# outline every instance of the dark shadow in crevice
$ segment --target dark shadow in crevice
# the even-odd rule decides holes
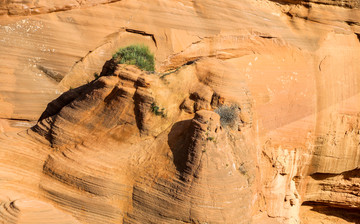
[[[353,21],[352,21],[348,20],[350,21],[345,21],[345,23],[346,23],[350,26],[355,25],[359,25],[360,23]]]
[[[133,95],[134,107],[134,113],[135,117],[136,125],[140,133],[142,133],[143,130],[144,132],[143,121],[143,116],[144,116],[140,110],[140,104],[144,102],[141,102],[141,99],[137,93],[135,91],[134,97]]]
[[[310,175],[313,179],[318,180],[324,180],[326,179],[335,177],[340,175],[344,176],[342,177],[347,180],[353,178],[360,178],[360,169],[353,169],[355,170],[351,170],[336,174],[332,173],[315,173]]]
[[[155,36],[154,34],[146,33],[145,31],[133,29],[125,28],[125,31],[130,33],[139,34],[144,36],[148,36],[151,37],[151,38],[153,41],[156,47],[158,47],[157,44],[157,40],[156,42]]]
[[[330,178],[336,177],[337,176],[341,174],[325,173],[315,173],[310,175],[313,179],[318,180],[324,180]]]
[[[186,170],[186,165],[189,155],[188,156],[189,150],[190,145],[191,147],[192,141],[192,137],[194,133],[194,129],[192,125],[191,126],[192,121],[191,118],[190,120],[186,120],[180,121],[176,123],[172,126],[171,130],[168,135],[168,144],[172,152],[174,165],[175,165],[178,172],[182,173]]]
[[[273,2],[283,5],[301,5],[307,8],[311,8],[310,1],[308,0],[271,0],[269,1]]]
[[[40,121],[47,118],[57,114],[61,111],[61,109],[69,104],[80,96],[85,94],[94,89],[88,87],[94,82],[89,83],[67,91],[62,94],[57,98],[49,103],[46,108],[44,112],[43,112],[38,120],[39,121]]]
[[[359,41],[360,43],[360,33],[356,33],[354,34],[358,37],[357,38]]]
[[[80,101],[85,98],[87,94],[94,90],[104,88],[105,83],[94,80],[91,82],[78,87],[67,91],[62,94],[57,98],[49,103],[48,104],[44,112],[42,113],[35,126],[31,127],[31,130],[37,133],[42,136],[44,136],[46,140],[48,140],[51,145],[53,145],[54,136],[53,135],[53,128],[55,124],[58,115],[64,107],[66,107],[76,100]],[[48,123],[48,125],[42,125],[42,123]]]
[[[344,178],[344,179],[359,178],[360,178],[360,168],[356,169],[355,169],[348,171],[342,173],[342,174]]]
[[[326,204],[317,202],[305,202],[301,205],[311,206],[313,208],[310,210],[329,216],[331,216],[343,219],[351,223],[360,224],[360,209],[351,208],[347,208],[337,207],[333,205]]]

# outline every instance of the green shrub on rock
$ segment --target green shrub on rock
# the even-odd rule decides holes
[[[155,69],[154,56],[150,51],[148,47],[144,45],[132,45],[122,48],[120,48],[113,56],[113,60],[118,64],[126,64],[135,65],[141,69],[143,70],[150,71],[154,71]]]
[[[224,105],[222,106],[221,106],[216,109],[215,110],[216,113],[220,115],[220,120],[221,126],[225,127],[229,126],[230,127],[234,127],[237,123],[238,125],[239,115],[240,108],[236,105],[226,106],[228,105]]]

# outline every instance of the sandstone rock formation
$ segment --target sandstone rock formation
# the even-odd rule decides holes
[[[162,0],[149,2],[141,0],[103,1],[0,1],[0,166],[0,223],[321,223],[358,223],[360,204],[360,150],[359,146],[360,76],[360,17],[359,0],[329,1],[324,0],[296,1],[285,0],[203,1]],[[110,59],[116,49],[134,43],[145,43],[156,56],[156,73],[149,73],[128,65],[114,65]],[[239,112],[234,126],[230,127],[221,124],[219,115],[215,111],[223,105],[235,105]],[[94,72],[101,73],[100,79],[94,80]],[[162,109],[160,113],[155,113],[154,106]]]

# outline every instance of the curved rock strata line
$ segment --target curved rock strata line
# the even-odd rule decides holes
[[[42,14],[58,12],[65,11],[87,7],[92,7],[92,6],[108,4],[119,1],[121,0],[101,0],[94,3],[90,0],[81,1],[77,0],[55,1],[51,2],[41,1],[36,1],[32,0],[32,1],[23,2],[13,1],[8,1],[5,3],[0,3],[0,16],[4,15],[13,16],[28,16]]]
[[[346,0],[342,1],[326,0],[312,0],[308,1],[296,0],[272,0],[270,1],[278,2],[282,4],[293,4],[298,5],[296,4],[304,5],[310,8],[312,3],[315,4],[325,5],[336,6],[347,8],[359,8],[360,6],[360,2],[357,0]]]

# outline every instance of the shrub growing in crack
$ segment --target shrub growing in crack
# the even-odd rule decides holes
[[[239,167],[238,169],[241,174],[245,175],[247,172],[246,167],[245,169],[243,162]]]
[[[157,104],[153,102],[151,105],[151,110],[155,115],[160,116],[164,118],[166,117],[165,108],[160,108]]]
[[[98,72],[95,72],[93,75],[95,80],[98,80],[96,79],[100,78],[100,76]]]
[[[220,120],[221,126],[226,127],[234,127],[238,124],[239,116],[239,112],[240,110],[238,105],[234,104],[230,106],[225,105],[221,106],[216,109],[215,110],[216,113],[220,115]]]
[[[144,45],[131,45],[124,48],[120,48],[113,56],[113,60],[118,64],[126,64],[135,65],[141,69],[144,70],[153,72],[155,69],[154,56],[150,51],[148,47]]]

